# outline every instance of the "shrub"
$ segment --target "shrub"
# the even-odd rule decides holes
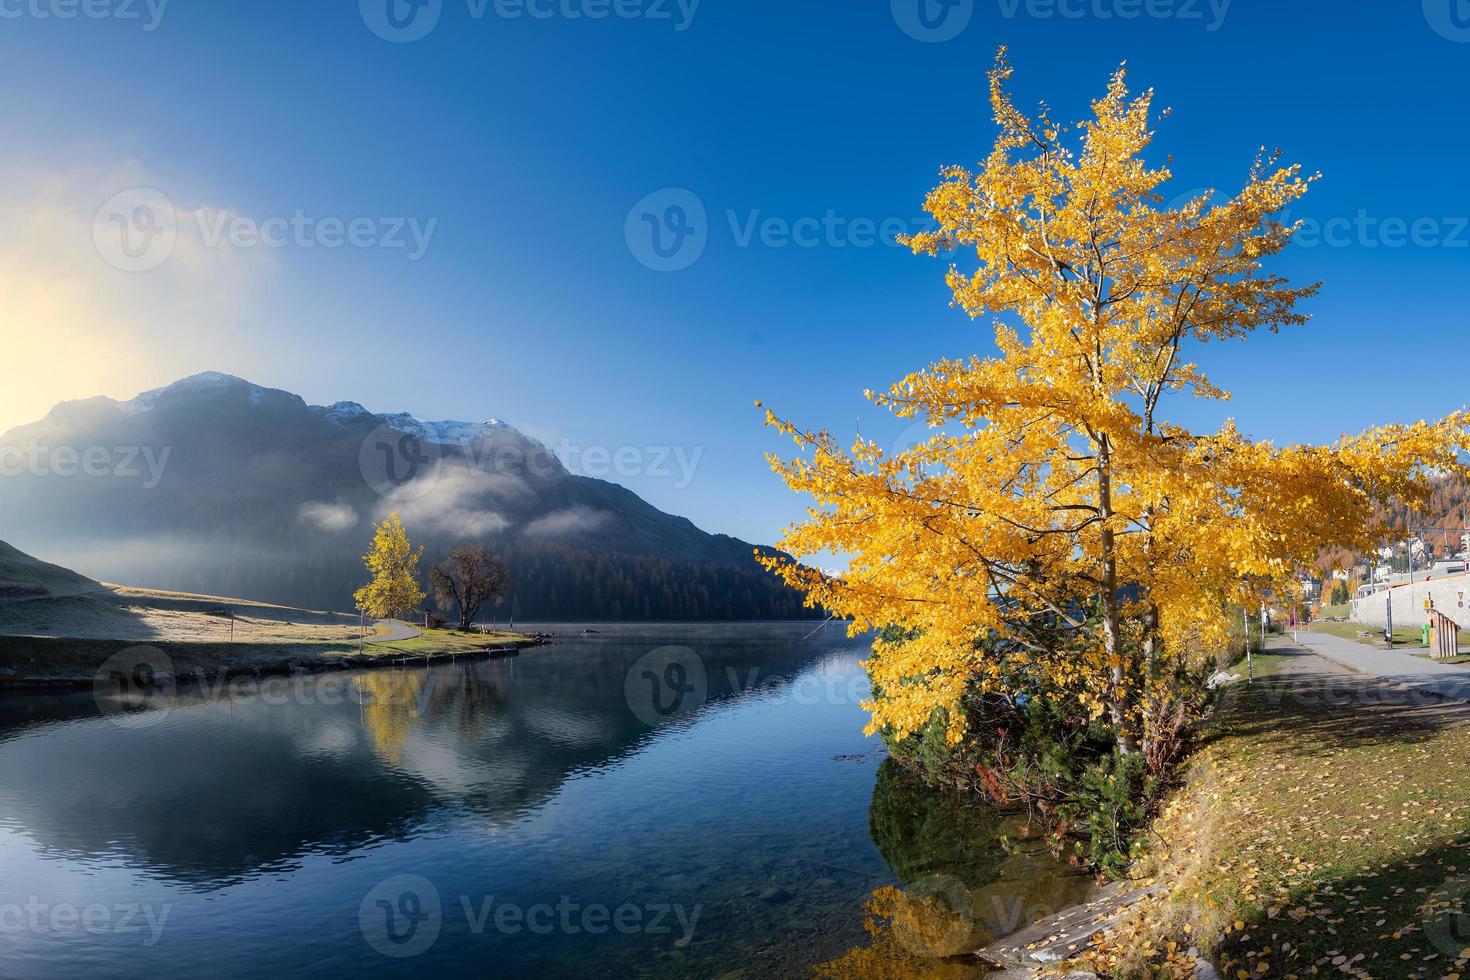
[[[1056,850],[1112,876],[1121,875],[1132,855],[1132,841],[1153,813],[1189,743],[1191,729],[1213,696],[1204,682],[1216,665],[1210,657],[1191,670],[1179,665],[1154,677],[1133,679],[1147,693],[1137,723],[1143,734],[1140,751],[1121,752],[1114,730],[1073,692],[1045,679],[1046,675],[1021,662],[1004,676],[1005,695],[972,690],[961,701],[966,717],[966,735],[957,745],[948,742],[949,714],[940,708],[910,737],[898,740],[891,729],[882,733],[894,759],[929,782],[966,789],[991,806],[1023,808],[1047,831]]]

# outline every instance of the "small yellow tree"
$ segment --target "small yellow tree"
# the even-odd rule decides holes
[[[363,561],[372,577],[369,584],[356,591],[354,598],[358,607],[374,618],[383,618],[409,615],[420,606],[426,595],[420,584],[418,567],[424,548],[413,549],[396,511],[375,528],[373,543]]]
[[[956,303],[973,317],[995,312],[997,356],[941,361],[868,398],[901,417],[924,419],[933,437],[894,454],[861,437],[845,448],[828,432],[803,430],[767,411],[767,422],[794,437],[802,456],[770,461],[789,486],[816,499],[809,521],[789,528],[781,547],[799,557],[831,551],[851,555],[849,570],[839,578],[779,557],[761,559],[816,603],[853,621],[853,632],[887,626],[867,666],[876,691],[872,727],[905,738],[940,714],[954,743],[965,733],[964,694],[1000,694],[1021,670],[1037,672],[1108,721],[1120,751],[1131,752],[1150,724],[1150,697],[1167,688],[1190,653],[1223,646],[1239,606],[1254,608],[1268,595],[1294,595],[1289,577],[1326,547],[1367,548],[1375,499],[1422,500],[1432,473],[1459,472],[1467,419],[1390,426],[1328,446],[1276,446],[1246,439],[1230,421],[1214,433],[1195,433],[1165,419],[1166,395],[1227,399],[1188,358],[1193,347],[1305,322],[1295,306],[1318,287],[1294,287],[1262,267],[1297,231],[1278,216],[1309,189],[1299,168],[1258,157],[1241,192],[1216,204],[1207,192],[1173,208],[1163,204],[1169,172],[1142,159],[1153,138],[1150,91],[1131,97],[1120,68],[1084,123],[1071,127],[1017,110],[1006,90],[1011,71],[1002,54],[989,79],[998,139],[977,171],[949,166],[925,204],[938,228],[906,240],[917,253],[970,255],[967,269],[952,264],[946,277]]]

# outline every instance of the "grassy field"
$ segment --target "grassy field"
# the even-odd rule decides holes
[[[525,634],[504,630],[497,630],[484,633],[464,633],[448,629],[429,629],[423,631],[421,636],[406,640],[374,644],[372,649],[380,653],[412,654],[434,656],[450,653],[468,653],[488,647],[525,646],[532,639]]]
[[[1332,973],[1378,978],[1458,977],[1470,956],[1470,752],[1470,706],[1455,702],[1426,704],[1310,655],[1258,656],[1255,685],[1234,684],[1204,734],[1186,781],[1156,822],[1140,875],[1165,887],[1165,897],[1145,904],[1093,954],[1092,965],[1109,976],[1188,975],[1187,948],[1202,949],[1227,978],[1302,977]]]

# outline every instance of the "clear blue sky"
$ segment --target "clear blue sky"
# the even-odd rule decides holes
[[[442,0],[435,29],[415,43],[390,43],[368,29],[388,0],[174,0],[151,31],[145,0],[130,0],[139,19],[54,18],[69,0],[0,0],[0,120],[11,213],[46,198],[72,201],[44,223],[62,242],[86,241],[89,227],[64,224],[133,182],[160,188],[179,208],[222,207],[240,215],[438,219],[423,258],[384,248],[271,248],[265,261],[205,253],[199,296],[153,318],[146,284],[176,281],[99,266],[100,295],[123,297],[81,308],[111,369],[40,372],[47,401],[99,391],[122,396],[195,370],[222,369],[323,402],[349,398],[426,418],[501,418],[542,435],[565,434],[574,444],[702,449],[692,484],[654,474],[620,479],[656,504],[710,529],[768,542],[801,508],[768,472],[760,454],[787,445],[759,425],[756,397],[804,423],[886,437],[900,431],[860,396],[935,358],[990,350],[990,328],[949,309],[942,264],[845,236],[810,247],[739,241],[752,217],[913,220],[942,163],[974,163],[990,143],[983,77],[999,43],[1010,45],[1021,103],[1046,99],[1061,118],[1078,118],[1120,60],[1174,112],[1155,146],[1176,156],[1177,189],[1237,186],[1262,143],[1325,175],[1299,214],[1317,219],[1428,220],[1426,235],[1448,242],[1390,247],[1375,230],[1294,252],[1277,267],[1300,280],[1326,280],[1310,326],[1199,355],[1236,400],[1228,409],[1253,436],[1316,441],[1373,423],[1439,414],[1470,400],[1466,301],[1470,204],[1470,7],[1462,0],[1232,0],[1148,0],[962,0],[950,16],[971,18],[956,38],[928,44],[911,37],[919,0],[701,0],[690,19],[674,0],[618,0],[623,10],[668,16],[572,18],[613,0],[536,0],[551,17],[472,15],[479,0]],[[662,273],[639,263],[624,227],[636,202],[666,188],[687,188],[707,211],[707,247],[688,269]],[[6,333],[47,329],[36,298]],[[85,171],[83,194],[47,182],[75,169]],[[170,260],[171,276],[194,275],[191,253]],[[31,253],[64,292],[71,279]]]

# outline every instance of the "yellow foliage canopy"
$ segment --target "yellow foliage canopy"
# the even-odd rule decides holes
[[[423,547],[413,550],[399,516],[396,512],[376,526],[373,543],[363,561],[372,578],[369,584],[357,590],[353,596],[357,606],[371,616],[378,618],[408,615],[418,608],[425,598],[418,574],[418,564],[423,554]]]
[[[1321,547],[1367,548],[1374,500],[1422,498],[1428,474],[1460,471],[1468,417],[1388,426],[1326,446],[1278,446],[1245,438],[1231,422],[1214,433],[1193,433],[1161,416],[1165,394],[1226,399],[1187,356],[1198,345],[1306,322],[1295,306],[1318,287],[1294,287],[1261,265],[1291,242],[1296,229],[1278,218],[1315,180],[1270,156],[1257,157],[1240,192],[1217,203],[1211,191],[1174,208],[1162,205],[1169,169],[1148,167],[1152,92],[1130,95],[1120,68],[1086,120],[1070,128],[1016,109],[1005,87],[1012,71],[1002,54],[990,76],[990,100],[1000,135],[978,170],[949,167],[925,203],[938,227],[905,240],[916,253],[973,255],[946,275],[956,303],[973,317],[995,312],[996,355],[938,362],[868,398],[903,418],[922,419],[934,434],[914,447],[892,453],[861,437],[845,448],[830,432],[803,430],[767,411],[767,422],[793,437],[802,455],[770,463],[790,487],[815,499],[809,520],[789,528],[780,545],[799,557],[830,551],[851,555],[850,569],[838,578],[781,559],[763,559],[816,604],[853,621],[852,630],[898,626],[876,642],[868,673],[883,696],[870,703],[872,726],[905,736],[947,708],[952,741],[963,734],[962,693],[1001,685],[998,654],[1038,670],[1110,720],[1125,750],[1142,728],[1143,678],[1167,678],[1174,664],[1225,639],[1228,607],[1284,593],[1293,570],[1311,565]]]

